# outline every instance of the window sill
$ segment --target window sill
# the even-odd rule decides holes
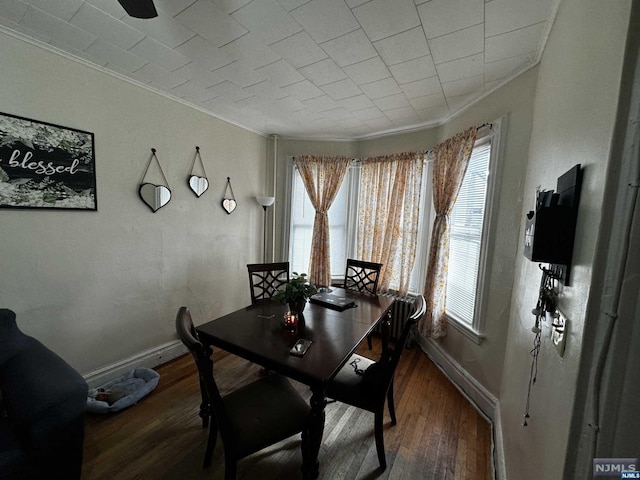
[[[479,345],[481,344],[485,337],[485,335],[478,332],[471,327],[463,324],[458,321],[447,316],[448,324],[457,330],[465,336],[470,339],[475,343]]]

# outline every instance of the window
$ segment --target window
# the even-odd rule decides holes
[[[478,141],[474,147],[462,185],[450,217],[450,240],[449,263],[446,291],[446,312],[448,317],[456,323],[477,333],[480,329],[478,307],[480,300],[484,236],[487,211],[492,145],[490,137]]]
[[[315,210],[307,194],[301,177],[297,169],[293,167],[293,175],[291,197],[291,213],[289,251],[289,259],[291,267],[291,271],[301,273],[308,273],[313,227],[315,215]],[[328,219],[329,217],[331,264],[332,277],[341,278],[344,274],[346,262],[348,241],[349,195],[350,177],[352,173],[350,169],[336,197],[329,210]]]

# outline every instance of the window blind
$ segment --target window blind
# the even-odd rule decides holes
[[[482,234],[483,230],[491,148],[492,143],[488,142],[474,147],[462,185],[450,217],[450,246],[446,293],[446,310],[447,314],[469,325],[473,325],[481,249]]]

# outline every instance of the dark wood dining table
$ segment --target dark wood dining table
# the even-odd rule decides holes
[[[346,363],[358,346],[381,321],[384,326],[383,337],[388,328],[393,297],[373,296],[333,287],[331,293],[354,300],[356,306],[342,311],[308,302],[295,330],[283,327],[284,314],[289,310],[287,306],[271,300],[265,300],[241,309],[196,327],[200,339],[203,343],[217,347],[258,364],[269,370],[283,375],[309,386],[311,391],[310,405],[311,409],[310,428],[306,451],[302,451],[303,461],[302,472],[305,479],[317,478],[319,473],[318,453],[321,445],[325,419],[326,385]],[[306,339],[312,342],[304,356],[300,357],[290,354],[291,349],[298,339]]]

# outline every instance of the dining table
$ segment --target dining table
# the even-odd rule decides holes
[[[325,422],[326,386],[346,363],[363,340],[380,324],[384,345],[388,339],[393,298],[389,296],[378,296],[332,287],[331,295],[352,300],[352,306],[341,311],[324,305],[308,302],[303,311],[297,315],[297,326],[285,325],[284,321],[289,309],[285,304],[272,300],[263,300],[197,326],[196,330],[202,343],[212,347],[216,347],[260,365],[268,371],[277,373],[309,386],[311,392],[310,403],[311,413],[306,447],[302,451],[302,475],[304,479],[316,479],[319,474],[319,454]],[[299,339],[310,340],[310,345],[303,355],[295,351],[294,346]]]

